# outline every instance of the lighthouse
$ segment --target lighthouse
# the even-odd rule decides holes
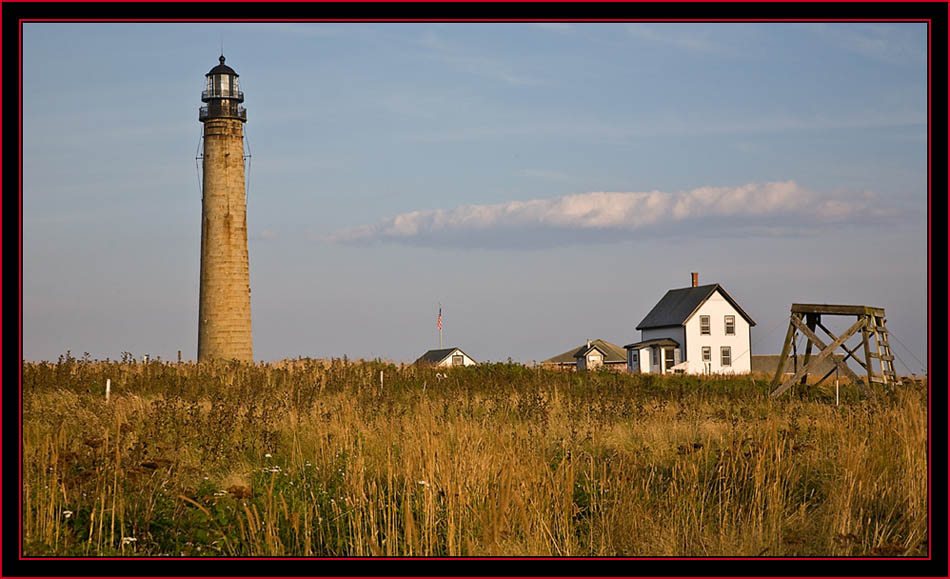
[[[252,344],[247,233],[243,125],[246,121],[246,111],[242,104],[244,99],[238,84],[238,74],[226,64],[222,54],[218,64],[206,74],[206,83],[201,98],[203,104],[199,110],[199,120],[203,125],[201,164],[202,170],[202,207],[198,342],[198,362],[216,359],[252,361]]]

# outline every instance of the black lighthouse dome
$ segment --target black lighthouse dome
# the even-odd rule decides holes
[[[226,74],[231,75],[236,77],[239,76],[233,69],[225,64],[225,56],[221,55],[219,58],[219,64],[211,69],[206,76],[209,76],[219,74]]]

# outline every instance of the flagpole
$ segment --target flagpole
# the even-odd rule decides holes
[[[442,332],[442,323],[441,318],[442,320],[441,312],[442,306],[441,308],[441,303],[439,303],[439,312],[438,323],[440,342],[440,349],[444,348],[443,347]]]

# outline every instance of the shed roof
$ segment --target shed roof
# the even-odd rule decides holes
[[[635,328],[639,330],[651,328],[683,325],[702,304],[718,290],[723,296],[752,327],[755,323],[729,294],[718,283],[707,285],[669,290],[640,323]]]
[[[417,363],[431,363],[436,364],[444,360],[456,350],[473,360],[475,360],[456,347],[429,350],[414,362]]]
[[[624,349],[617,345],[603,340],[598,339],[596,340],[591,340],[589,348],[586,342],[579,347],[574,348],[551,358],[542,361],[541,364],[576,364],[575,358],[579,356],[584,356],[590,348],[596,347],[604,353],[604,363],[619,362],[626,362],[626,354]]]

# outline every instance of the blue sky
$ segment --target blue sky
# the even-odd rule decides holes
[[[923,23],[762,23],[758,24],[568,23],[297,23],[85,24],[27,23],[23,35],[23,343],[25,359],[54,359],[67,350],[115,359],[123,352],[194,360],[197,338],[200,201],[195,157],[200,131],[197,113],[205,73],[216,64],[222,41],[227,61],[240,75],[248,114],[248,221],[255,359],[347,356],[411,361],[439,343],[435,317],[442,302],[445,340],[480,360],[542,360],[595,337],[622,344],[640,339],[634,328],[667,289],[687,286],[690,271],[699,271],[701,283],[721,283],[756,321],[752,353],[778,353],[791,302],[855,303],[884,307],[897,344],[898,370],[919,372],[927,354],[927,29]]]

